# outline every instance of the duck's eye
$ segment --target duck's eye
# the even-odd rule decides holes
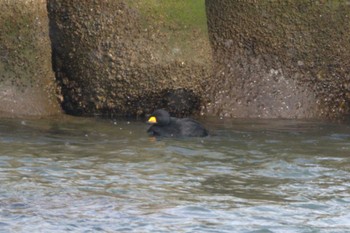
[[[157,123],[157,121],[156,117],[152,116],[148,119],[148,123]]]

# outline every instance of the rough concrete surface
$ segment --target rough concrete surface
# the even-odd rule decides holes
[[[15,116],[40,116],[57,114],[61,112],[57,99],[57,88],[51,62],[51,46],[49,36],[47,10],[45,0],[26,0],[10,1],[0,0],[0,7],[1,9],[0,16],[0,116],[8,117]]]
[[[209,37],[214,52],[215,74],[210,85],[209,92],[210,102],[207,106],[207,114],[212,114],[231,117],[298,118],[336,118],[349,114],[350,88],[350,6],[349,1],[258,1],[206,0]]]
[[[141,115],[152,112],[156,108],[168,108],[176,115],[186,115],[198,113],[205,100],[202,98],[204,86],[212,71],[211,52],[207,34],[205,17],[197,27],[197,22],[192,22],[190,16],[184,24],[173,19],[191,13],[191,7],[186,13],[175,9],[188,6],[188,1],[167,1],[159,6],[158,2],[141,0],[135,1],[113,0],[93,1],[48,0],[48,7],[50,18],[51,31],[50,35],[53,43],[54,67],[58,79],[62,87],[62,92],[64,99],[62,106],[67,113],[79,115]],[[171,16],[166,10],[166,4],[173,8],[171,12],[182,12],[177,15]],[[196,0],[197,5],[201,6],[202,15],[206,16],[204,2]]]
[[[0,0],[0,30],[0,115],[47,115],[59,113],[58,96],[65,112],[76,115],[135,116],[147,114],[158,108],[166,108],[175,115],[180,116],[201,113],[206,115],[231,117],[294,118],[337,118],[347,116],[350,110],[350,5],[348,0],[324,1],[284,1],[192,0],[90,0],[82,1],[60,0],[26,0],[12,1]]]

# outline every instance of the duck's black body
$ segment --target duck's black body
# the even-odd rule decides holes
[[[198,122],[192,119],[188,118],[180,118],[170,117],[169,113],[165,110],[159,109],[154,112],[150,117],[147,123],[151,123],[152,125],[147,132],[151,135],[155,136],[168,137],[203,137],[208,136],[208,131]]]

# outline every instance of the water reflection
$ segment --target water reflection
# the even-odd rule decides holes
[[[4,119],[0,121],[0,232],[26,232],[30,231],[61,232],[69,231],[84,232],[104,231],[110,232],[276,232],[346,232],[349,228],[350,211],[349,174],[350,127],[345,124],[335,124],[306,121],[206,120],[206,124],[213,133],[209,138],[172,139],[150,140],[146,133],[147,126],[141,122],[116,121],[92,119],[65,118],[59,119],[23,120]]]

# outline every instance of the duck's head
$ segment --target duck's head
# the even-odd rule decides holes
[[[170,122],[170,114],[166,111],[162,109],[157,109],[159,110],[155,110],[148,119],[147,123],[161,125],[168,125]]]

